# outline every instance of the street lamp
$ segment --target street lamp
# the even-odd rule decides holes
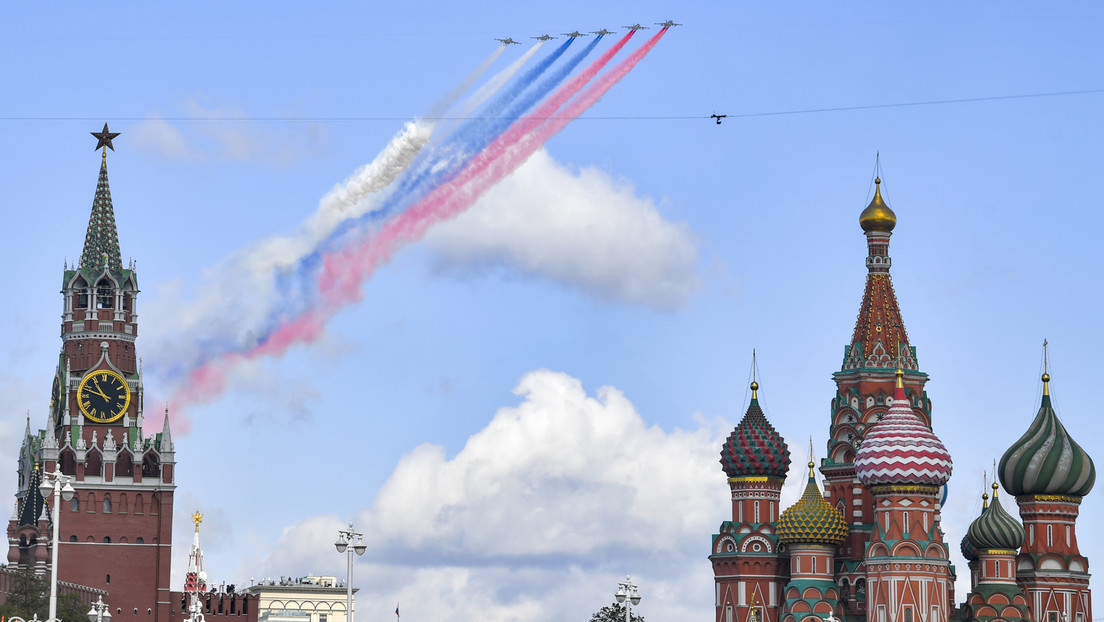
[[[75,495],[75,491],[71,483],[73,478],[62,473],[56,466],[53,473],[42,473],[42,481],[39,490],[44,500],[52,494],[54,495],[54,501],[52,509],[52,551],[51,574],[51,587],[49,605],[49,617],[51,621],[57,619],[58,556],[59,542],[59,510],[60,500],[71,501]]]
[[[103,602],[102,595],[99,595],[96,602],[92,604],[91,608],[87,614],[88,622],[110,622],[112,616],[110,612],[110,608],[108,604]]]
[[[639,604],[641,597],[638,591],[638,586],[632,583],[630,578],[627,574],[625,581],[619,583],[619,589],[615,595],[617,602],[625,604],[625,622],[630,622],[631,616],[631,607]]]
[[[355,551],[357,555],[363,555],[367,547],[362,540],[363,533],[354,530],[352,521],[348,529],[340,530],[335,546],[339,553],[347,553],[347,622],[353,622],[352,586],[353,566],[353,552]]]

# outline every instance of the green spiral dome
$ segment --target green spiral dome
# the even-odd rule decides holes
[[[994,493],[992,501],[970,525],[966,536],[975,550],[997,549],[1016,550],[1021,546],[1025,537],[1025,530],[1018,520],[1013,517],[1004,510],[996,493],[997,484],[993,483]]]
[[[1041,494],[1064,495],[1082,497],[1088,494],[1095,482],[1095,469],[1091,456],[1073,440],[1062,424],[1052,406],[1048,388],[1049,376],[1044,374],[1044,393],[1040,410],[1026,433],[1003,454],[998,469],[1000,482],[1009,493],[1016,496]]]

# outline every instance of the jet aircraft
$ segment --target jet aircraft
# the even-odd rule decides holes
[[[567,36],[570,38],[584,37],[589,36],[576,30],[568,33],[563,33],[562,32],[563,36]]]
[[[557,38],[556,37],[546,34],[544,34],[544,35],[532,37],[534,39],[542,41],[547,41],[553,39]]]
[[[596,31],[592,31],[593,34],[598,34],[596,35],[603,36],[613,34],[614,34],[614,32],[603,28],[603,29]]]
[[[638,23],[628,26],[624,26],[622,27],[633,31],[635,31],[645,29],[649,29],[649,27],[643,26]]]
[[[673,20],[666,20],[668,21],[656,23],[656,25],[659,25],[664,28],[668,28],[676,26],[681,26],[682,24],[674,22]]]
[[[722,120],[728,116],[727,114],[712,114],[710,118],[715,119],[717,125],[721,125],[722,124]]]
[[[505,38],[496,38],[495,40],[500,42],[504,45],[509,45],[516,44],[520,45],[520,42],[514,40],[510,37]]]

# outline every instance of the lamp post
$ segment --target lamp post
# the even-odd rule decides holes
[[[87,614],[88,622],[110,622],[112,616],[109,609],[110,609],[109,605],[102,600],[102,595],[99,595],[96,602],[92,604],[91,608]]]
[[[347,622],[354,622],[352,594],[353,560],[353,551],[362,556],[367,548],[362,539],[363,533],[354,530],[352,521],[347,529],[340,530],[335,546],[338,552],[347,554]]]
[[[632,583],[630,578],[627,574],[625,581],[619,583],[618,591],[615,595],[617,602],[625,604],[625,622],[631,622],[631,607],[639,604],[641,597],[638,591],[638,586]]]
[[[59,542],[59,506],[61,500],[70,501],[74,497],[75,491],[71,483],[73,478],[62,473],[56,466],[53,473],[42,472],[42,480],[39,490],[44,500],[53,494],[54,500],[52,511],[52,546],[51,579],[49,607],[49,617],[51,621],[57,619],[58,558]]]

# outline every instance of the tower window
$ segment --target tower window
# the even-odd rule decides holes
[[[106,543],[111,543],[111,539],[108,535],[103,538],[103,542]]]
[[[71,512],[78,512],[80,505],[78,496],[74,495],[74,496],[70,502],[70,508]]]
[[[104,309],[108,309],[113,308],[114,298],[114,292],[111,282],[105,278],[97,284],[97,308]]]
[[[1053,533],[1052,525],[1047,525],[1047,546],[1049,547],[1053,546]]]
[[[110,574],[107,574],[105,578],[105,582],[106,584],[110,584]]]
[[[77,542],[78,540],[77,536],[76,535],[72,535],[69,537],[69,541],[72,542]]]
[[[754,505],[754,522],[758,524],[760,521],[760,502],[755,500]]]
[[[136,539],[136,544],[144,544],[144,538],[140,536],[139,535]]]
[[[910,530],[909,521],[909,514],[906,510],[903,514],[903,529],[905,534],[908,534]]]
[[[105,495],[103,502],[103,513],[112,513],[112,501],[109,495]]]

